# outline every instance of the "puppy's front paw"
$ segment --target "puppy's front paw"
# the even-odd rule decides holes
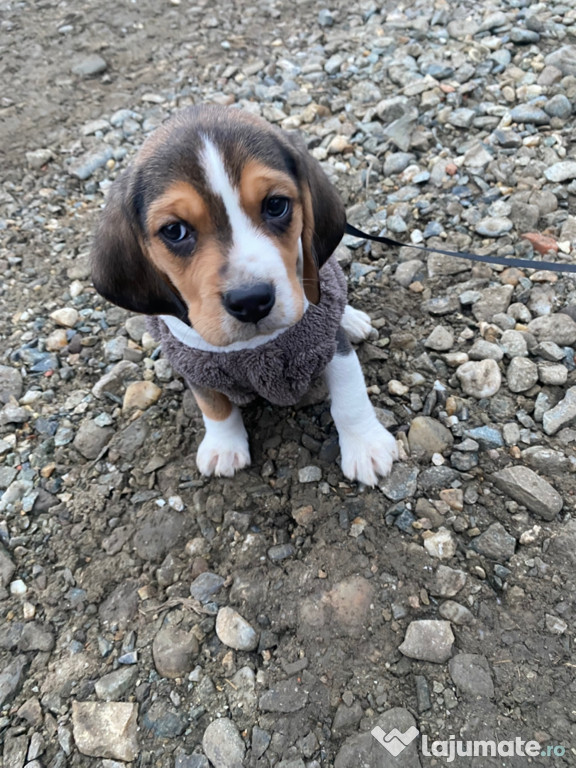
[[[347,304],[341,322],[341,326],[350,340],[356,344],[370,337],[374,330],[371,323],[371,319],[368,314]]]
[[[377,421],[366,430],[346,430],[339,433],[339,439],[342,459],[341,464],[343,473],[348,479],[359,482],[372,487],[378,484],[378,477],[385,477],[390,473],[394,459],[398,459],[398,451],[395,438]]]
[[[247,437],[239,435],[225,445],[219,440],[207,434],[202,441],[198,449],[196,460],[199,471],[206,476],[217,476],[232,477],[236,471],[249,465],[251,461]]]

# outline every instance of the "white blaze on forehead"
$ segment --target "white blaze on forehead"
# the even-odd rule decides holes
[[[285,264],[277,247],[272,240],[256,228],[241,206],[239,190],[233,186],[221,155],[213,143],[204,137],[204,146],[201,156],[208,183],[214,193],[222,198],[230,223],[232,234],[232,246],[228,256],[228,262],[231,268],[230,281],[236,285],[253,279],[271,282],[278,288],[287,282],[287,273]]]

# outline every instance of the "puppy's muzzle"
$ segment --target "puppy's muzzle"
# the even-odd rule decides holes
[[[260,283],[250,286],[242,287],[227,292],[223,295],[222,300],[224,307],[229,314],[240,321],[246,323],[256,323],[268,315],[272,309],[275,303],[275,287],[269,283]]]

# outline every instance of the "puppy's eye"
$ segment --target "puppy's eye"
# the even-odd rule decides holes
[[[262,206],[262,212],[264,217],[268,219],[280,219],[286,217],[289,213],[291,209],[291,201],[289,198],[280,196],[276,196],[272,197],[269,197],[264,200]]]
[[[172,244],[182,244],[194,237],[194,230],[186,224],[182,222],[174,222],[164,226],[159,230],[159,234],[167,241]]]

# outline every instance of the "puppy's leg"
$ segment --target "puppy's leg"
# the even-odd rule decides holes
[[[241,469],[250,464],[250,454],[247,434],[239,408],[231,403],[225,395],[212,390],[195,387],[191,387],[193,393],[201,411],[206,428],[206,434],[198,449],[196,461],[198,468],[203,475],[211,475],[231,477],[235,474],[236,470]]]
[[[339,435],[342,463],[342,471],[347,478],[372,486],[377,484],[379,476],[389,475],[393,462],[397,457],[397,448],[395,439],[379,422],[367,393],[364,378],[358,358],[341,327],[338,333],[338,348],[336,354],[326,369],[326,378],[331,400],[331,412]]]
[[[347,305],[342,318],[341,325],[348,337],[352,342],[357,343],[369,338],[373,330],[370,317],[368,314],[360,310],[355,309],[351,305]]]

